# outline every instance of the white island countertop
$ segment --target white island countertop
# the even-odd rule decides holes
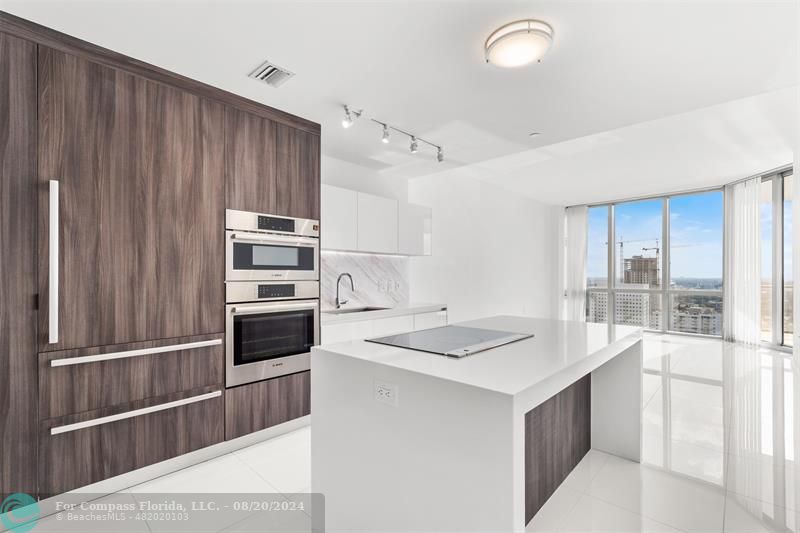
[[[459,359],[359,340],[327,344],[312,348],[312,491],[325,494],[326,528],[339,531],[452,531],[480,533],[491,531],[523,533],[529,520],[591,447],[635,462],[641,458],[642,329],[635,327],[510,316],[493,316],[456,325],[530,334],[535,336]]]
[[[323,325],[370,320],[426,313],[442,311],[447,310],[447,305],[439,303],[413,302],[395,306],[390,308],[376,310],[347,313],[331,313],[332,309],[323,309],[321,312],[321,320]],[[342,308],[347,309],[347,304]]]
[[[496,316],[457,324],[463,326],[522,333],[532,333],[534,337],[462,358],[454,358],[358,340],[320,346],[322,350],[485,389],[511,395],[518,395],[537,385],[543,385],[551,379],[562,383],[552,383],[557,391],[600,366],[642,338],[642,329],[637,327],[509,316]]]

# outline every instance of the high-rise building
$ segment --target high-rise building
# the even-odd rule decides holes
[[[650,326],[651,322],[650,294],[639,292],[616,292],[614,323],[644,326]],[[591,291],[587,305],[587,322],[607,322],[609,304],[607,293]],[[648,289],[648,284],[630,284],[626,283],[617,286],[622,289]]]
[[[722,316],[720,312],[708,307],[704,307],[697,305],[673,310],[672,315],[672,329],[678,331],[689,333],[711,335],[720,335],[722,330]]]
[[[639,255],[628,258],[625,258],[623,264],[623,282],[627,284],[644,284],[650,287],[659,286],[659,272],[658,257],[646,257]]]

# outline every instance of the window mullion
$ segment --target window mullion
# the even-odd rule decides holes
[[[772,270],[771,274],[772,288],[772,344],[781,345],[783,341],[783,177],[775,176],[772,183]]]
[[[661,331],[666,332],[672,328],[671,320],[671,309],[669,299],[669,292],[671,276],[670,267],[670,210],[669,197],[665,197],[663,201],[662,220],[662,254],[661,259],[662,263],[661,296]]]
[[[615,296],[616,282],[616,266],[615,253],[616,249],[615,242],[615,204],[610,204],[608,210],[608,268],[608,280],[607,284],[608,296],[608,309],[607,324],[614,324],[616,316],[616,300]]]

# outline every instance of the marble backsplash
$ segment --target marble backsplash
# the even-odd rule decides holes
[[[334,308],[335,304],[337,277],[344,272],[352,274],[355,290],[351,292],[349,282],[343,278],[340,289],[340,298],[348,300],[347,307],[367,306],[390,307],[409,303],[409,266],[408,257],[324,251],[320,253],[321,261],[321,309],[325,310]]]

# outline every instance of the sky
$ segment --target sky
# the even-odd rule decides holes
[[[689,277],[696,278],[722,278],[722,226],[723,208],[721,191],[701,194],[673,197],[670,202],[671,274],[673,278]],[[615,237],[617,242],[615,246],[615,260],[619,266],[620,240],[625,258],[635,255],[654,257],[656,252],[653,248],[662,248],[662,199],[655,199],[618,204],[615,210]],[[589,277],[606,277],[606,258],[605,245],[607,241],[606,228],[607,207],[590,209],[589,222],[589,250],[587,268]]]
[[[720,190],[706,193],[671,197],[670,205],[671,278],[722,278],[723,220],[723,195]],[[619,240],[623,241],[624,256],[643,255],[651,257],[655,256],[655,250],[641,250],[661,246],[662,216],[662,199],[656,199],[618,204],[615,210],[616,234],[615,259],[619,265]],[[607,206],[589,209],[587,272],[590,278],[607,278]],[[770,209],[762,209],[761,225],[762,243],[762,278],[769,278],[769,251],[771,247],[771,222]],[[791,203],[786,201],[784,210],[786,236],[784,240],[786,263],[786,280],[791,280]]]

